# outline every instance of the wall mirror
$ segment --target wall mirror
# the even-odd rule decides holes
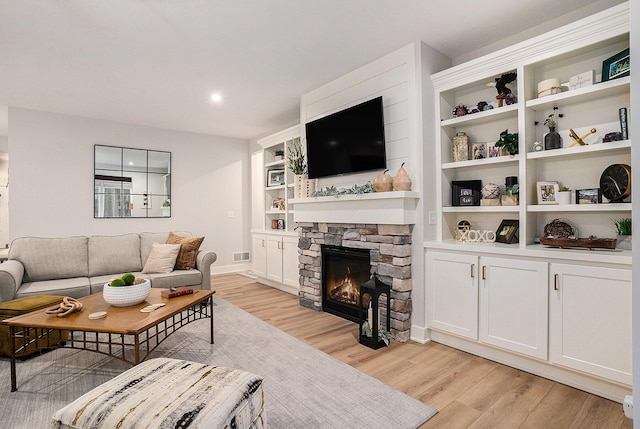
[[[98,145],[94,145],[94,218],[126,218],[171,217],[171,152]]]

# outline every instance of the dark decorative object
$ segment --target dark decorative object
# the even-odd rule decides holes
[[[555,127],[550,127],[549,132],[545,134],[544,138],[544,142],[545,150],[560,149],[562,148],[562,138],[559,133],[555,132]]]
[[[478,112],[479,111],[484,111],[486,106],[488,106],[488,103],[484,101],[480,101],[477,105]]]
[[[625,49],[619,53],[603,61],[602,74],[602,82],[617,78],[628,76],[630,75],[630,60],[629,49]]]
[[[460,206],[461,202],[460,200],[462,196],[471,196],[473,200],[471,205],[476,206],[480,206],[480,193],[482,186],[482,180],[470,180],[468,181],[452,181],[452,206]]]
[[[360,329],[359,339],[359,343],[373,349],[378,349],[388,345],[388,331],[390,331],[390,316],[391,306],[390,287],[384,283],[374,274],[371,279],[360,286],[359,291],[360,296],[359,303],[359,325]],[[386,295],[386,332],[380,325],[380,311],[379,300],[382,295]],[[366,305],[365,295],[368,299],[368,305]],[[363,315],[367,310],[367,316]]]
[[[596,237],[582,238],[565,238],[541,237],[540,242],[545,245],[553,247],[566,248],[573,248],[577,247],[584,248],[591,250],[594,248],[615,249],[617,240],[609,238],[601,239]]]
[[[496,242],[506,243],[507,244],[518,243],[518,238],[519,220],[502,220],[496,232]]]
[[[609,142],[618,141],[622,140],[622,134],[619,132],[611,132],[604,135],[602,141],[604,143]]]
[[[612,164],[604,170],[600,178],[600,188],[603,194],[611,203],[620,202],[631,195],[631,167],[626,164]]]
[[[627,109],[628,108],[624,107],[619,109],[619,114],[621,130],[621,139],[625,140],[628,139],[628,135],[627,116]]]
[[[570,224],[566,221],[559,219],[555,219],[544,226],[544,237],[565,238],[575,237],[575,228]]]
[[[512,105],[517,103],[518,101],[517,97],[513,94],[511,93],[506,95],[504,100],[507,105]]]
[[[495,84],[498,95],[504,94],[505,96],[512,93],[511,89],[506,86],[506,84],[510,83],[516,80],[517,76],[517,72],[512,72],[501,75],[499,78],[495,78]]]
[[[461,104],[459,104],[453,109],[452,114],[454,117],[458,117],[463,116],[469,113],[468,109],[465,105]]]
[[[514,155],[518,154],[519,150],[518,145],[518,133],[509,133],[507,128],[506,130],[500,133],[500,137],[498,141],[496,141],[495,146],[498,147],[504,147],[508,151],[510,155]]]

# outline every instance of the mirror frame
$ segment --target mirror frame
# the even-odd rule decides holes
[[[171,218],[171,152],[94,144],[94,219],[143,218]]]

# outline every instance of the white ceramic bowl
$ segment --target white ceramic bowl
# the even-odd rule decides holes
[[[150,293],[151,285],[147,278],[144,282],[136,285],[112,287],[109,282],[104,285],[103,292],[103,299],[112,306],[121,307],[132,306],[144,302]]]

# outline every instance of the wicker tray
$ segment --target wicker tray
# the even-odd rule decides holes
[[[617,239],[613,238],[607,238],[603,239],[597,238],[592,239],[588,238],[579,238],[575,239],[567,238],[540,237],[540,243],[548,246],[564,248],[572,248],[576,247],[592,249],[594,248],[615,249],[616,245]]]

